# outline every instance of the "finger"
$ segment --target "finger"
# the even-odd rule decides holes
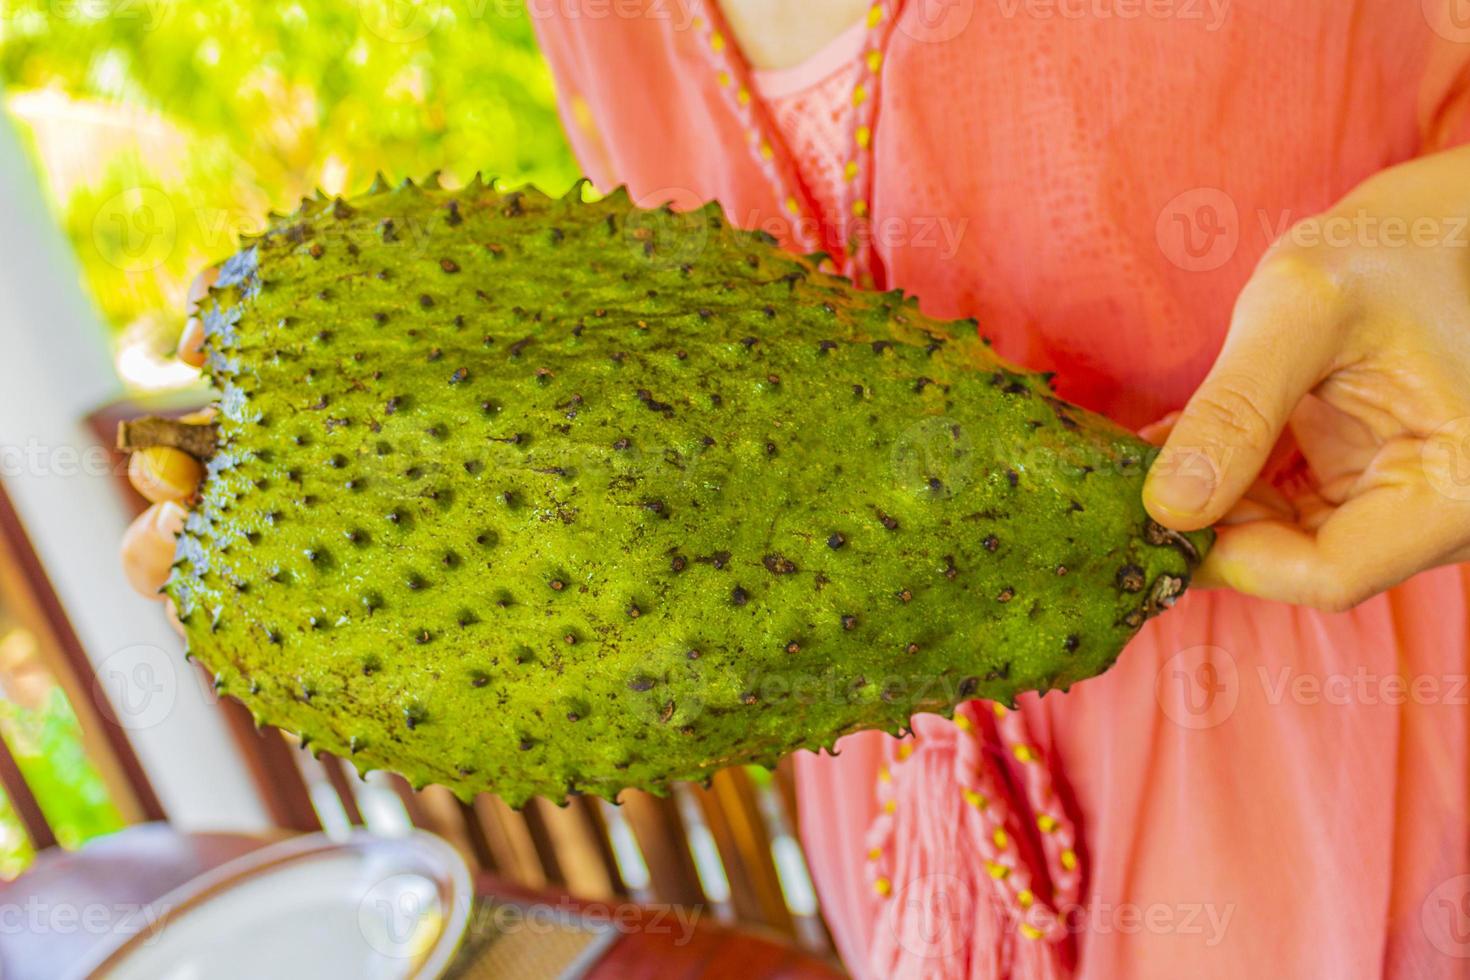
[[[130,455],[128,469],[129,482],[150,502],[181,501],[193,495],[203,475],[203,468],[197,460],[180,450],[159,446],[135,451]]]
[[[1448,504],[1424,486],[1374,490],[1333,510],[1315,533],[1289,522],[1269,521],[1222,528],[1206,561],[1206,581],[1264,598],[1332,611],[1343,611],[1399,583],[1418,572],[1457,560],[1470,530],[1470,519],[1463,504]]]
[[[1284,506],[1271,502],[1255,499],[1249,494],[1239,501],[1217,522],[1217,526],[1226,526],[1266,520],[1291,520],[1293,516],[1291,505]]]
[[[205,354],[203,349],[204,331],[201,318],[195,315],[199,304],[208,294],[208,290],[218,276],[218,267],[212,267],[201,272],[192,282],[187,293],[186,308],[188,316],[177,346],[177,356],[184,362],[196,367],[204,366]]]
[[[186,295],[187,312],[193,314],[197,309],[198,305],[208,294],[210,288],[218,278],[219,272],[219,266],[211,266],[201,271],[191,282]]]
[[[1221,520],[1226,522],[1234,515],[1248,511],[1254,506],[1270,511],[1273,516],[1290,520],[1296,512],[1293,501],[1286,493],[1264,480],[1258,480],[1248,488]]]
[[[1297,495],[1293,500],[1295,507],[1295,524],[1309,532],[1315,532],[1325,525],[1336,511],[1342,500],[1330,500],[1318,491],[1307,491]],[[1293,515],[1282,515],[1282,519],[1291,519]]]
[[[159,591],[168,577],[174,558],[176,538],[184,523],[186,511],[176,503],[166,502],[152,505],[132,523],[123,535],[121,546],[122,563],[127,580],[137,592],[147,598],[157,598]]]
[[[1246,493],[1217,523],[1232,524],[1271,519],[1288,520],[1292,518],[1294,511],[1291,501],[1279,490],[1265,481],[1256,481]],[[1139,437],[1155,445],[1161,445],[1166,441],[1181,413],[1173,412],[1138,430]]]
[[[1145,441],[1153,445],[1163,445],[1172,431],[1181,413],[1174,411],[1138,430],[1138,436]]]
[[[166,617],[172,629],[181,637],[186,636],[186,631],[184,626],[178,616],[176,606],[172,599],[166,599],[164,604]]]
[[[196,316],[190,316],[187,320],[177,343],[176,354],[181,361],[194,367],[202,367],[206,359],[206,353],[203,348],[204,334],[202,320]]]
[[[1316,396],[1308,396],[1301,401],[1291,418],[1290,429],[1323,497],[1333,503],[1341,503],[1362,473],[1372,462],[1379,449],[1379,441],[1363,422]]]
[[[1339,349],[1336,306],[1329,289],[1279,260],[1262,266],[1238,299],[1227,341],[1209,375],[1185,408],[1151,470],[1144,492],[1144,502],[1155,520],[1181,531],[1209,526],[1225,515],[1257,478],[1299,401],[1330,372]]]

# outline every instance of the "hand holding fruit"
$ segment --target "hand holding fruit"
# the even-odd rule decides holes
[[[195,493],[203,472],[201,464],[191,456],[177,449],[157,446],[130,454],[128,474],[130,482],[152,505],[130,525],[122,540],[121,552],[124,571],[133,588],[149,599],[157,597],[167,577],[174,558],[176,539],[186,515],[185,505]],[[202,347],[203,327],[194,310],[216,276],[212,268],[195,278],[188,293],[189,314],[178,345],[178,357],[194,367],[201,367],[205,359]]]
[[[1227,341],[1210,375],[1179,417],[1145,489],[1145,503],[1158,521],[1181,531],[1224,522],[1199,580],[1259,596],[1331,610],[1345,609],[1427,568],[1470,560],[1470,485],[1460,473],[1470,443],[1470,149],[1458,149],[1387,170],[1364,183],[1329,212],[1299,224],[1268,253],[1239,298]],[[1304,455],[1311,472],[1278,488],[1252,485],[1285,432]]]

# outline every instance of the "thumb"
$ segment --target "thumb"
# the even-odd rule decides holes
[[[1298,403],[1329,373],[1340,342],[1330,304],[1320,288],[1314,289],[1300,277],[1274,267],[1263,267],[1245,288],[1237,304],[1226,343],[1210,373],[1181,414],[1149,474],[1144,490],[1144,504],[1155,520],[1175,530],[1195,530],[1218,522],[1240,499],[1257,478]]]

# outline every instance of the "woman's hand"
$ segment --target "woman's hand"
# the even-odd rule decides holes
[[[1347,609],[1425,569],[1470,560],[1470,149],[1458,149],[1390,169],[1368,180],[1327,214],[1302,222],[1269,251],[1239,297],[1225,345],[1210,374],[1176,421],[1144,490],[1145,506],[1158,521],[1181,531],[1221,523],[1218,542],[1201,571],[1201,585],[1224,585],[1257,596],[1336,611]],[[1258,484],[1286,432],[1300,449],[1309,470]]]
[[[202,468],[196,460],[181,451],[164,447],[156,447],[133,453],[129,460],[129,480],[152,505],[131,524],[122,538],[121,553],[124,570],[131,585],[145,597],[156,598],[168,576],[174,558],[176,538],[182,528],[188,502],[194,495],[202,475]],[[204,363],[202,322],[193,312],[216,276],[216,270],[208,270],[195,279],[188,292],[189,315],[178,345],[178,357],[197,368]]]

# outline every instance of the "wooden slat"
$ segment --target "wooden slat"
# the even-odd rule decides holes
[[[699,803],[707,826],[715,840],[731,890],[731,900],[738,918],[743,921],[762,924],[787,936],[796,937],[795,923],[787,905],[772,855],[771,840],[754,787],[747,772],[743,768],[735,767],[718,773],[708,789],[691,784],[690,789]]]
[[[781,806],[786,832],[800,840],[800,828],[797,795],[795,784],[795,756],[789,755],[780,761],[777,767],[771,772],[774,791]],[[804,918],[798,924],[798,932],[806,946],[819,954],[834,956],[835,946],[825,921],[819,911],[816,915]],[[807,860],[803,850],[803,861]]]
[[[787,824],[795,834],[799,829],[797,796],[795,786],[795,755],[788,755],[781,760],[771,774],[775,786],[784,806]]]
[[[566,877],[543,808],[554,806],[543,799],[536,798],[527,803],[521,812],[548,885],[555,886],[566,886]]]
[[[504,873],[504,867],[493,846],[484,821],[473,805],[463,803],[449,790],[440,786],[430,786],[418,792],[413,791],[404,779],[395,775],[390,777],[390,781],[403,802],[413,824],[446,838],[462,852],[474,869]]]
[[[623,813],[636,839],[650,874],[655,901],[693,906],[704,905],[705,897],[688,843],[685,828],[673,799],[659,798],[640,791],[627,790],[618,797]]]
[[[562,808],[546,800],[538,800],[537,811],[548,835],[565,885],[572,894],[591,899],[613,899],[622,893],[622,882],[600,817],[582,798],[571,798]]]
[[[267,725],[257,730],[249,710],[231,698],[221,698],[218,704],[268,812],[275,827],[314,833],[322,828],[309,793],[291,752],[296,751],[279,730]]]
[[[16,812],[33,847],[38,851],[57,846],[56,837],[37,800],[27,783],[9,746],[0,737],[0,782],[12,808]]]
[[[623,899],[629,895],[629,890],[621,874],[611,842],[610,833],[598,799],[583,797],[575,800],[571,806],[580,811],[581,817],[591,828],[589,832],[596,843],[612,895]]]
[[[333,755],[322,753],[318,759],[328,780],[340,802],[350,824],[361,826],[365,822],[359,806],[353,784],[357,773],[353,769],[349,777],[348,763]]]
[[[464,825],[467,838],[469,840],[477,869],[484,872],[493,873],[500,870],[482,820],[472,804],[456,800],[460,813],[460,817]]]
[[[533,889],[542,887],[548,882],[530,832],[521,813],[513,810],[502,800],[490,794],[482,794],[474,800],[473,805],[502,876],[516,883]]]
[[[467,861],[472,864],[478,859],[474,832],[464,818],[462,805],[456,796],[447,787],[431,784],[416,794],[425,817],[419,825],[446,839],[460,851]]]
[[[123,728],[112,718],[110,705],[98,704],[94,669],[6,492],[0,483],[0,593],[19,620],[35,633],[43,651],[53,654],[46,664],[65,694],[80,723],[84,750],[107,786],[109,798],[128,822],[166,820],[166,815]]]
[[[387,773],[387,782],[399,797],[413,825],[419,827],[430,828],[431,820],[420,799],[405,778],[394,773]]]

